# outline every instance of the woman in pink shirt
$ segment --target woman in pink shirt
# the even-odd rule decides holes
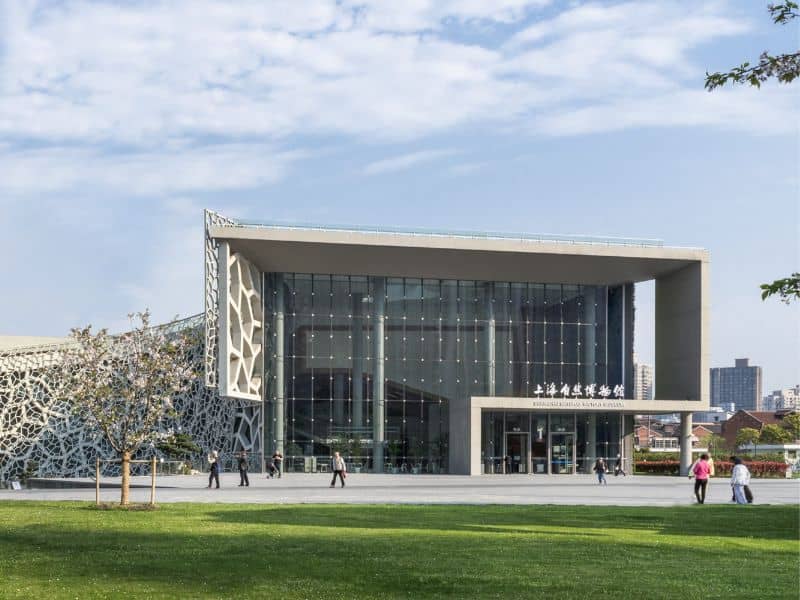
[[[709,457],[707,454],[702,454],[700,458],[695,464],[692,469],[692,473],[695,477],[694,492],[699,504],[704,504],[709,476],[711,472],[711,467],[708,461]]]

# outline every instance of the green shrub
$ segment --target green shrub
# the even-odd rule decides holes
[[[750,471],[751,475],[758,478],[784,477],[787,469],[787,463],[780,461],[743,461]],[[676,460],[662,460],[658,461],[635,461],[634,466],[634,472],[641,473],[671,475],[678,475],[680,471],[680,462]],[[715,473],[716,477],[730,476],[733,468],[733,463],[729,461],[714,461]]]

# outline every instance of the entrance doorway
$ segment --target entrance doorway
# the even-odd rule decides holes
[[[574,433],[550,433],[551,474],[575,474],[575,454]]]
[[[506,433],[506,452],[507,460],[505,469],[507,473],[530,473],[528,433],[520,433],[514,432],[512,433]]]

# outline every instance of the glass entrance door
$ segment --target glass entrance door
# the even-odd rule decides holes
[[[506,473],[526,473],[530,472],[529,456],[528,433],[514,433],[506,433]]]
[[[550,440],[551,468],[551,474],[574,474],[575,470],[575,454],[574,433],[550,433]]]

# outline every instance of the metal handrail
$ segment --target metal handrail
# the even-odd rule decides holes
[[[242,228],[284,229],[319,231],[332,231],[350,233],[361,233],[437,237],[452,237],[472,239],[494,239],[539,242],[555,242],[577,244],[604,245],[619,245],[649,247],[664,247],[664,240],[647,238],[634,238],[607,236],[592,236],[580,234],[566,234],[498,232],[493,231],[445,230],[422,228],[408,229],[385,226],[359,226],[339,224],[320,224],[297,222],[275,222],[239,221],[223,227]]]

